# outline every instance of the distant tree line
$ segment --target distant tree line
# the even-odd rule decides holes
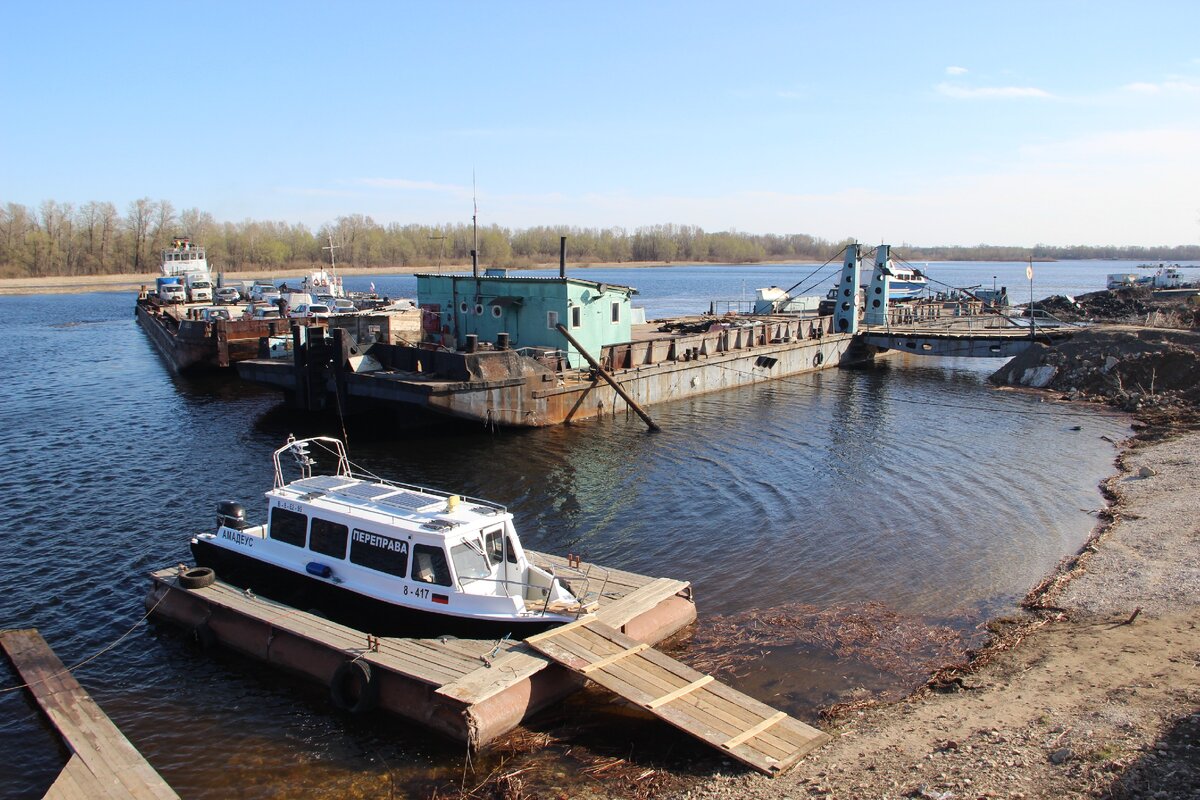
[[[111,202],[89,202],[78,206],[47,200],[35,209],[11,202],[0,207],[0,278],[154,272],[159,264],[158,252],[181,234],[204,246],[213,270],[266,270],[309,266],[329,261],[328,243],[332,240],[339,265],[385,269],[396,266],[462,265],[469,263],[474,236],[470,225],[381,224],[362,214],[346,215],[313,231],[303,224],[265,221],[217,222],[210,213],[195,209],[177,211],[169,201],[143,198],[130,203],[123,216]],[[573,263],[675,262],[748,263],[767,261],[823,261],[836,257],[847,241],[833,242],[802,234],[749,234],[732,231],[708,232],[692,225],[658,225],[634,229],[540,226],[515,230],[492,225],[478,230],[480,263],[485,266],[520,267],[558,261],[559,236],[568,236],[568,259]],[[980,245],[972,247],[916,247],[901,244],[896,250],[909,260],[997,260],[1107,258],[1154,260],[1200,260],[1200,246],[1161,247],[1054,247],[1039,245],[1031,249]]]

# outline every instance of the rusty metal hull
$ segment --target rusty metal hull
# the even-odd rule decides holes
[[[586,372],[555,373],[533,360],[510,353],[442,354],[438,358],[459,357],[465,364],[457,381],[405,367],[362,373],[339,370],[336,356],[324,371],[312,371],[292,364],[255,359],[238,365],[241,377],[285,390],[301,408],[377,409],[381,407],[415,407],[463,420],[510,427],[543,427],[623,413],[630,407],[613,387]],[[605,348],[604,366],[636,404],[647,406],[871,359],[877,349],[865,346],[850,334],[827,334],[819,338],[799,338],[793,335],[745,337],[730,331],[705,337],[654,340]],[[433,358],[417,348],[409,348],[408,361]],[[340,395],[337,407],[329,398]],[[491,367],[475,366],[491,360]]]
[[[208,322],[186,319],[182,320],[170,319],[146,300],[138,300],[135,312],[136,319],[173,371],[180,373],[225,368],[237,362],[258,357],[260,338],[286,333],[289,329],[289,320],[272,321],[243,319]]]

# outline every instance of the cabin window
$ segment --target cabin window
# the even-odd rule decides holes
[[[449,567],[443,550],[439,547],[421,544],[416,544],[413,549],[413,568],[412,579],[416,581],[446,586],[452,585]]]
[[[277,507],[271,509],[269,532],[271,538],[280,541],[299,547],[304,547],[307,533],[307,519],[306,515]]]
[[[496,564],[506,560],[513,565],[517,563],[516,554],[510,540],[506,549],[502,527],[484,533],[485,549],[490,562]]]
[[[350,561],[355,564],[399,577],[404,577],[407,571],[409,550],[408,542],[358,529],[355,529],[351,537]]]
[[[611,307],[611,319],[612,323],[620,323],[620,314],[621,306],[620,302],[612,302]]]
[[[547,325],[548,329],[555,330],[559,322],[559,316],[557,311],[547,311]]]
[[[571,324],[573,328],[579,328],[581,325],[581,306],[574,306],[571,310]]]
[[[314,552],[340,559],[345,559],[348,531],[348,526],[318,518],[312,518],[311,525],[309,547]]]
[[[451,547],[451,556],[457,574],[460,580],[488,578],[491,572],[490,565],[478,539],[470,539]]]

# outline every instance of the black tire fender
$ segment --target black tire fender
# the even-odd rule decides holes
[[[813,367],[819,367],[823,363],[824,357],[822,352],[818,351],[813,358]]]
[[[216,579],[215,571],[208,567],[195,567],[181,572],[178,579],[179,585],[188,589],[197,589],[206,587],[214,583]]]
[[[342,663],[334,672],[330,685],[331,699],[336,708],[355,714],[363,713],[376,707],[378,699],[378,689],[370,664],[364,660],[358,659]]]

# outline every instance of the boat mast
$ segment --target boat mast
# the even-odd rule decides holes
[[[473,170],[472,180],[473,188],[473,215],[472,219],[473,225],[473,248],[471,251],[473,277],[477,279],[479,277],[478,266],[478,239],[477,216],[478,212],[477,207],[477,193],[476,186],[475,171]]]
[[[329,242],[328,246],[321,247],[323,249],[328,250],[330,254],[330,272],[332,276],[336,269],[334,250],[340,248],[340,245],[334,245],[332,239],[332,233],[327,233],[328,242]]]

